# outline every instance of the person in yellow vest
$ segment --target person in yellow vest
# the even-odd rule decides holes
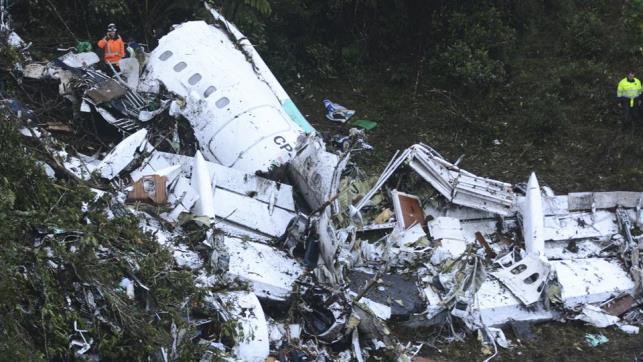
[[[635,77],[634,71],[629,71],[626,77],[621,80],[618,84],[617,91],[617,96],[619,103],[619,107],[624,108],[624,117],[625,125],[629,123],[633,124],[639,120],[639,109],[641,105],[641,96],[642,90],[641,81]]]
[[[117,29],[115,23],[110,23],[107,28],[107,35],[98,41],[98,47],[104,50],[104,60],[106,64],[111,64],[117,72],[119,69],[118,61],[125,56],[125,48],[124,43],[121,37],[117,33]]]

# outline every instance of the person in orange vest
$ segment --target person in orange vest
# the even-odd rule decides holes
[[[124,43],[121,37],[117,33],[117,29],[115,23],[110,23],[107,28],[107,35],[98,41],[98,47],[104,50],[104,60],[106,64],[111,64],[117,72],[119,69],[118,61],[125,56],[125,48]]]

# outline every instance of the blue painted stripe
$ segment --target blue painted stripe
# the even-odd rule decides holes
[[[306,133],[310,133],[315,131],[311,124],[307,121],[303,115],[299,110],[291,99],[288,99],[281,104],[284,110],[294,122],[302,128]]]

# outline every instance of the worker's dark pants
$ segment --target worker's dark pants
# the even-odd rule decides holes
[[[622,97],[620,100],[621,106],[623,110],[623,123],[622,125],[624,129],[637,127],[640,123],[640,104],[639,106],[640,97],[635,98],[632,106],[630,106],[631,102],[629,98]]]

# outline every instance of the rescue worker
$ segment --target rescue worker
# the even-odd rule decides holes
[[[641,97],[642,90],[641,81],[635,77],[634,71],[629,71],[626,77],[621,80],[618,85],[617,90],[618,106],[624,108],[624,126],[629,123],[633,126],[635,122],[637,122],[639,118],[639,109],[641,105]]]
[[[107,35],[98,41],[98,47],[104,50],[104,60],[106,64],[111,64],[117,72],[120,70],[118,63],[118,61],[125,56],[125,48],[124,43],[121,37],[117,33],[117,29],[115,23],[110,23],[107,28]]]

